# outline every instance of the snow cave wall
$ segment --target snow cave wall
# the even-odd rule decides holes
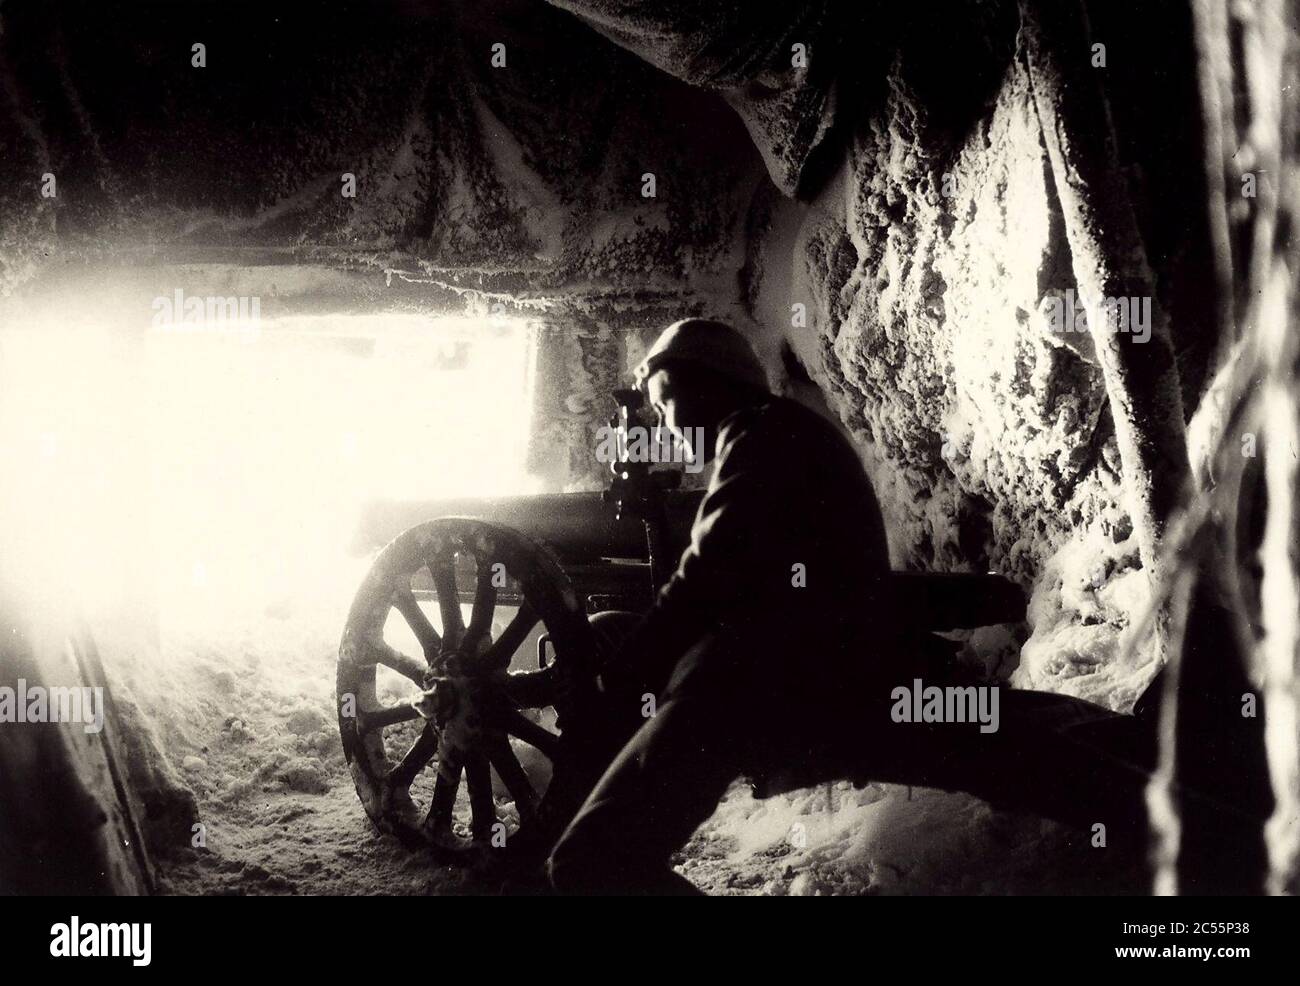
[[[766,352],[797,379],[806,371],[861,449],[885,511],[895,568],[1001,572],[1033,593],[1027,627],[976,631],[967,656],[1019,685],[1069,693],[1125,710],[1145,688],[1155,668],[1116,666],[1118,645],[1145,599],[1144,579],[1123,497],[1121,470],[1104,384],[1087,333],[1052,331],[1047,315],[1055,298],[1066,304],[1075,287],[1065,230],[1018,40],[1015,3],[973,2],[945,5],[946,15],[898,28],[898,47],[875,78],[860,78],[852,102],[841,91],[836,128],[842,151],[820,188],[800,201],[760,194],[753,206],[744,290],[756,322],[766,327]],[[1094,39],[1106,43],[1105,82],[1123,163],[1158,280],[1157,303],[1170,313],[1187,408],[1196,408],[1209,347],[1203,231],[1193,204],[1202,200],[1197,169],[1196,99],[1187,52],[1156,37],[1185,37],[1186,22],[1172,4],[1151,4],[1139,13],[1096,2],[1089,5]]]

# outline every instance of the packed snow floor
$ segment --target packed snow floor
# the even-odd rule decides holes
[[[133,692],[153,724],[163,753],[195,794],[201,815],[201,847],[182,842],[157,862],[164,891],[173,894],[488,894],[541,892],[543,888],[488,867],[448,864],[373,831],[358,800],[340,749],[334,712],[333,680],[338,631],[337,620],[273,610],[236,628],[164,634],[160,666],[133,670]],[[1086,836],[1040,820],[997,813],[972,797],[889,785],[854,788],[846,782],[759,801],[739,781],[678,857],[678,869],[708,893],[750,895],[1142,893],[1136,864],[1112,849],[1091,848]],[[502,796],[500,813],[509,819],[512,808]]]

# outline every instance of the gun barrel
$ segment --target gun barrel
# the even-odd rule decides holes
[[[422,501],[375,500],[364,509],[352,547],[359,554],[383,545],[406,529],[427,520],[445,516],[469,516],[509,526],[549,546],[566,562],[594,561],[603,558],[647,559],[647,549],[644,525],[632,517],[616,518],[614,508],[603,501],[601,492],[494,497],[469,497]],[[704,491],[693,491],[665,493],[669,527],[684,539]]]

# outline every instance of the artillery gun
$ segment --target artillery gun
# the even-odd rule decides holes
[[[342,744],[363,806],[376,827],[407,842],[457,852],[475,844],[500,844],[537,820],[569,707],[597,678],[601,642],[592,616],[608,610],[645,611],[674,566],[704,491],[679,489],[679,474],[622,458],[611,463],[612,480],[604,492],[374,504],[362,519],[358,546],[380,549],[351,606],[339,649],[337,687]],[[965,733],[931,734],[923,754],[898,743],[885,750],[848,744],[751,780],[759,797],[836,778],[909,784],[968,791],[999,805],[1082,825],[1107,813],[1144,826],[1142,793],[1154,761],[1154,733],[1137,720],[1067,696],[1003,688],[999,733],[973,744]],[[950,657],[952,648],[935,632],[1022,621],[1027,603],[1020,587],[999,575],[896,573],[889,580],[895,610],[919,649]],[[626,429],[640,421],[641,395],[617,390],[611,427]],[[404,633],[421,651],[414,657],[385,638]],[[389,702],[399,678],[407,679],[410,696]]]

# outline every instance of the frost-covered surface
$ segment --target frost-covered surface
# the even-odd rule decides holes
[[[674,77],[704,88],[721,91],[745,123],[775,185],[787,194],[795,194],[810,158],[829,131],[836,111],[837,93],[846,40],[854,38],[853,60],[880,61],[883,43],[870,44],[858,21],[863,11],[825,0],[802,0],[768,8],[742,2],[715,3],[704,7],[689,0],[668,3],[652,0],[550,0],[558,6],[575,13],[601,33]],[[873,34],[891,35],[889,18],[874,10]]]
[[[1087,332],[1054,332],[1045,313],[1075,287],[1064,227],[1024,65],[1014,55],[1016,17],[1000,3],[956,5],[934,32],[903,46],[874,103],[867,100],[840,169],[820,195],[806,205],[758,199],[745,286],[760,348],[778,379],[783,345],[817,382],[834,414],[857,442],[885,514],[895,568],[996,571],[1017,580],[1033,597],[1019,655],[1005,638],[973,642],[984,664],[1021,686],[1068,692],[1117,709],[1128,709],[1154,672],[1141,653],[1131,667],[1114,664],[1125,634],[1146,599],[1105,387]],[[1185,244],[1174,247],[1165,231],[1151,237],[1163,294],[1188,289]],[[1198,314],[1176,304],[1174,325],[1187,380],[1198,381]],[[1125,154],[1139,153],[1125,129],[1144,113],[1124,105],[1115,110]],[[1146,148],[1133,173],[1163,167]],[[1163,203],[1139,205],[1145,220]],[[960,94],[944,80],[964,78]]]
[[[165,637],[161,663],[118,662],[120,684],[156,716],[160,748],[195,794],[206,847],[194,849],[190,832],[177,832],[171,850],[157,859],[165,891],[178,894],[422,894],[535,892],[539,885],[489,868],[449,865],[376,834],[367,820],[341,756],[332,708],[336,621],[282,611],[221,629]],[[1088,845],[1086,836],[1037,820],[996,813],[972,797],[903,787],[870,785],[859,790],[844,783],[811,789],[759,802],[738,782],[677,859],[679,870],[712,894],[979,894],[1141,891],[1133,882],[1134,861]]]
[[[1133,627],[1135,615],[1142,612],[1149,598],[1149,583],[1139,565],[1135,536],[1118,543],[1100,532],[1085,530],[1070,538],[1046,564],[1030,600],[1028,620],[1034,631],[1021,650],[1020,664],[1010,680],[1016,687],[1054,691],[1071,695],[1126,712],[1143,693],[1158,669],[1138,648],[1126,663],[1117,659]]]
[[[250,10],[240,41],[225,44],[226,21],[200,9],[134,10],[63,18],[56,10],[6,10],[1,44],[12,68],[11,98],[0,110],[0,147],[14,177],[0,189],[0,296],[14,289],[52,259],[130,245],[312,252],[319,261],[403,265],[449,279],[462,272],[516,272],[534,286],[682,292],[697,274],[726,270],[736,215],[763,166],[741,123],[718,96],[701,97],[595,34],[568,14],[539,4],[501,3],[486,9],[441,5],[361,15],[352,8],[313,14]],[[190,37],[210,36],[213,62],[204,70],[189,66]],[[57,197],[42,198],[35,183],[47,172],[57,175]],[[149,95],[121,100],[104,79]],[[505,44],[506,65],[492,66],[493,44]],[[355,178],[355,195],[344,195],[344,174]],[[645,175],[655,176],[654,195],[645,195]]]

